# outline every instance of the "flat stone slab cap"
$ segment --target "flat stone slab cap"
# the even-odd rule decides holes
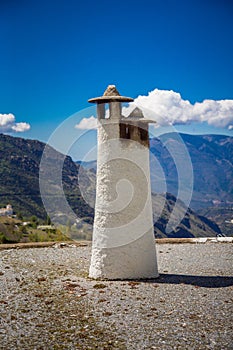
[[[143,123],[149,123],[153,124],[151,123],[156,124],[157,122],[155,120],[143,118],[135,118],[128,116],[130,117],[127,117],[121,118],[121,122],[125,123],[129,122],[140,123],[138,122]]]
[[[120,120],[124,122],[130,121],[135,122],[152,123],[156,123],[156,121],[151,119],[145,118],[143,114],[143,111],[138,107],[136,107],[129,115],[128,117],[124,117]]]
[[[105,91],[103,95],[104,96],[89,99],[88,102],[93,103],[99,103],[116,102],[130,102],[134,101],[134,99],[129,97],[121,96],[117,89],[115,85],[109,85]]]

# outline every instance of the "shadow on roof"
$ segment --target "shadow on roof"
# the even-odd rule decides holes
[[[160,274],[159,278],[153,280],[149,280],[145,282],[151,283],[164,284],[186,284],[195,286],[199,287],[212,288],[219,288],[228,287],[233,285],[233,277],[231,276],[206,276],[194,275],[172,274]]]

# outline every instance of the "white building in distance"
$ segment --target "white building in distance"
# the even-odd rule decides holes
[[[7,208],[0,208],[0,216],[12,216],[13,214],[13,210],[11,205],[9,204],[5,207]]]

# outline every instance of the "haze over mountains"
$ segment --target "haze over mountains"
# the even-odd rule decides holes
[[[219,204],[226,205],[233,205],[233,138],[228,136],[218,135],[198,135],[180,134],[182,140],[187,149],[191,159],[193,170],[193,192],[190,207],[196,210],[204,207],[208,207]],[[152,139],[150,149],[153,155],[155,155],[163,169],[166,179],[167,187],[167,191],[177,196],[178,182],[176,164],[167,150],[176,146],[173,144],[181,142],[172,134],[164,134],[158,139]],[[181,168],[184,172],[188,170],[185,159],[181,165]],[[156,173],[156,169],[152,173],[152,187],[153,185],[153,177]]]
[[[185,146],[191,159],[193,174],[193,192],[190,207],[196,210],[203,208],[221,205],[226,206],[233,205],[233,137],[221,135],[200,135],[178,134],[181,136],[177,138],[177,134],[169,133],[161,135],[159,138],[154,138],[150,140],[151,163],[151,174],[152,192],[160,193],[164,187],[164,183],[166,183],[167,191],[177,197],[178,187],[178,179],[176,159],[169,153],[168,149],[182,148]],[[96,170],[96,160],[88,162],[77,162],[86,168]],[[182,159],[182,154],[179,160],[181,163],[180,168],[185,172],[187,169],[186,159]],[[158,174],[161,174],[161,167],[163,174],[163,179],[159,178]]]
[[[44,219],[46,213],[40,195],[38,175],[41,157],[45,146],[42,142],[13,137],[0,134],[0,207],[9,203],[13,205],[15,212],[20,212],[25,216],[35,215]],[[214,200],[222,201],[227,204],[232,203],[233,186],[232,182],[233,168],[231,157],[233,153],[233,141],[231,137],[215,135],[200,136],[182,135],[184,141],[192,159],[194,171],[194,196],[191,204],[196,208],[212,205]],[[81,188],[85,190],[89,198],[88,202],[94,201],[95,191],[95,173],[73,162],[71,158],[66,156],[63,168],[62,183],[66,198],[75,213],[89,223],[93,222],[94,207],[88,205],[82,197],[79,186],[82,181]],[[155,234],[159,237],[167,236],[166,229],[166,224],[176,201],[175,196],[177,192],[176,168],[173,161],[166,150],[166,143],[172,142],[172,135],[166,134],[164,139],[152,139],[151,144],[151,151],[158,159],[166,176],[167,190],[174,195],[167,194],[162,215],[155,224]],[[218,234],[220,231],[217,225],[189,209],[180,225],[168,235],[172,237],[212,236]],[[51,165],[51,169],[65,157],[51,148],[48,157],[48,161]],[[59,209],[59,197],[54,200],[53,216],[66,223],[69,218],[63,217]],[[153,196],[154,214],[155,214],[162,197],[161,195]],[[55,188],[56,184],[50,179],[48,183],[48,189]],[[178,202],[178,211],[184,211],[183,202]],[[84,166],[93,167],[93,163]],[[80,176],[78,174],[81,169]]]

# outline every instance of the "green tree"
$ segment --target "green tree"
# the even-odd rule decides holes
[[[69,238],[71,231],[71,223],[70,219],[68,219],[66,225],[66,234]]]
[[[21,212],[18,212],[17,214],[17,218],[22,221],[23,221],[23,216]]]
[[[3,243],[5,243],[5,236],[3,232],[0,232],[0,244]]]
[[[28,233],[26,227],[22,225],[22,226],[19,227],[19,232],[22,234],[27,234]]]
[[[47,225],[51,225],[51,220],[49,216],[47,215],[45,223]]]
[[[33,228],[37,228],[39,222],[37,217],[34,215],[30,218],[31,225]]]

